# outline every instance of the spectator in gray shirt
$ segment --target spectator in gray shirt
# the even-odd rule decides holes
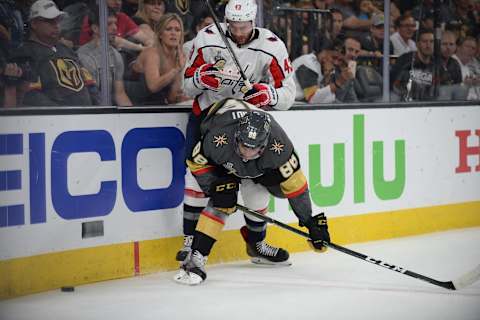
[[[102,53],[100,45],[100,37],[99,18],[98,11],[94,10],[89,17],[90,27],[93,33],[92,40],[79,48],[77,53],[82,64],[92,74],[101,92],[105,87],[110,88],[114,103],[119,106],[132,106],[132,102],[126,93],[123,78],[125,66],[122,57],[118,51],[111,45],[117,32],[117,19],[114,11],[108,11],[107,30],[109,38],[109,46],[108,50],[109,54],[108,82],[107,86],[100,82],[101,60]]]

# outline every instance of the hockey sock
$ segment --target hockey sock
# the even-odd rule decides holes
[[[192,251],[197,250],[204,256],[208,256],[216,240],[201,232],[197,231],[196,231],[194,235],[194,238],[192,246]]]
[[[246,215],[245,218],[248,233],[247,234],[247,242],[250,243],[254,243],[252,244],[262,241],[266,236],[266,222],[264,221],[256,221],[249,219]]]

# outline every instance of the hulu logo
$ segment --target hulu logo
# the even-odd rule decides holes
[[[346,156],[345,143],[335,143],[333,146],[333,183],[328,186],[322,185],[321,168],[321,145],[309,145],[309,184],[312,201],[317,206],[321,207],[337,205],[343,199],[345,190],[346,178],[345,158]],[[391,180],[387,181],[384,177],[384,146],[382,141],[372,141],[372,173],[373,189],[377,197],[382,200],[398,199],[402,194],[405,186],[406,174],[406,169],[405,140],[395,140],[395,177]],[[360,203],[365,202],[365,166],[369,164],[365,164],[365,136],[364,115],[355,115],[353,126],[353,199],[354,203]],[[330,150],[324,152],[332,153]]]

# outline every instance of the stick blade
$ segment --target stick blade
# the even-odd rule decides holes
[[[452,281],[455,288],[456,289],[458,290],[466,287],[469,286],[474,283],[480,279],[480,265],[477,265],[477,267],[463,275],[459,278],[453,281]]]

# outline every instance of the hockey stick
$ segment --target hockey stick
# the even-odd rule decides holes
[[[365,261],[385,268],[417,279],[422,280],[441,287],[452,290],[458,290],[468,286],[480,279],[480,265],[457,279],[452,281],[440,281],[417,273],[406,269],[383,261],[352,250],[333,243],[332,242],[328,243],[324,242],[325,246]],[[264,215],[256,211],[239,204],[237,204],[237,208],[244,212],[269,223],[273,224],[297,234],[305,238],[310,239],[309,234],[303,231]]]
[[[233,50],[221,26],[217,16],[214,10],[209,1],[210,0],[205,0],[205,1],[214,21],[214,23],[218,30],[220,35],[228,50],[240,74],[245,86],[248,90],[252,89],[252,86],[245,74],[239,63],[238,59]]]

